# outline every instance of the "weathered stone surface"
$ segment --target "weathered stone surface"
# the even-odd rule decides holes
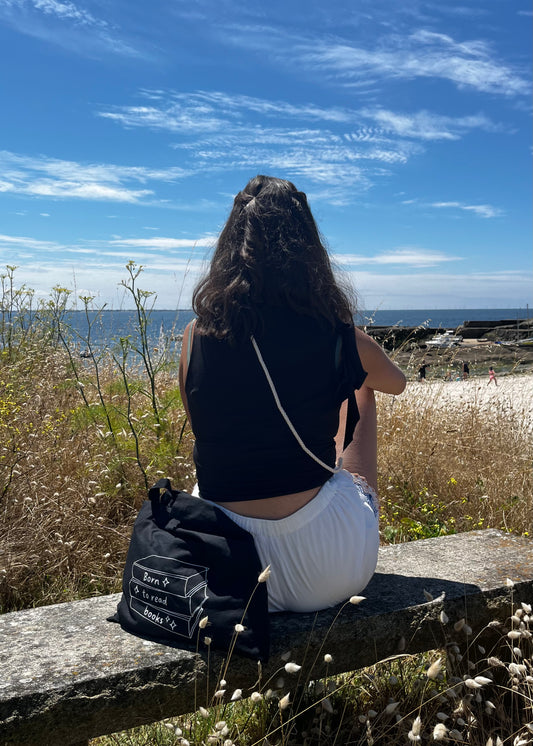
[[[48,746],[75,744],[89,738],[195,709],[195,681],[199,704],[205,704],[207,656],[178,650],[138,639],[105,620],[114,612],[119,596],[109,596],[0,615],[0,745],[37,744]],[[509,617],[511,592],[518,601],[533,602],[533,542],[489,530],[381,548],[378,571],[364,593],[368,599],[356,607],[349,604],[315,614],[278,614],[272,616],[272,658],[262,677],[280,666],[280,655],[290,649],[293,658],[317,679],[324,671],[323,654],[329,651],[334,660],[328,667],[329,674],[353,670],[396,653],[403,637],[408,652],[432,649],[444,644],[455,620],[465,616],[474,635],[493,619],[504,620]],[[257,681],[257,666],[252,660],[233,658],[227,676],[229,694],[237,687],[245,689]],[[210,683],[214,686],[221,659],[210,655]],[[447,629],[441,625],[438,615],[443,608],[451,621]],[[506,585],[506,577],[516,582],[513,590]],[[428,603],[424,590],[435,598]]]

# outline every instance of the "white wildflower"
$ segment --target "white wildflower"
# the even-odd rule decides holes
[[[328,653],[327,652],[324,656],[324,662],[327,664],[331,663],[333,661],[333,657]]]
[[[208,636],[204,637],[204,644],[207,646],[211,645],[212,641],[212,638]]]
[[[269,565],[264,569],[262,571],[258,577],[258,583],[262,583],[267,581],[271,574],[271,566]]]
[[[290,674],[294,674],[301,670],[301,666],[293,662],[289,662],[285,664],[284,668],[286,672]]]
[[[254,691],[250,696],[251,701],[255,703],[256,703],[262,700],[263,699],[263,695],[259,692],[258,691]]]
[[[208,616],[206,616],[202,618],[199,623],[199,627],[200,629],[204,629],[207,626],[208,622]]]
[[[215,692],[214,697],[217,699],[224,697],[226,689],[220,689]]]
[[[442,668],[442,658],[439,657],[435,662],[430,665],[426,672],[427,677],[432,680],[435,680],[439,674]]]
[[[366,600],[366,597],[355,595],[350,597],[349,602],[350,604],[357,605],[363,601]]]
[[[433,595],[429,592],[424,589],[423,590],[423,594],[427,602],[432,602],[434,599]]]
[[[532,612],[532,607],[531,605],[524,602],[521,602],[522,609],[524,610],[526,614],[531,614]]]
[[[517,630],[512,630],[507,633],[508,638],[513,640],[518,639],[521,637],[521,632]]]
[[[286,709],[289,706],[290,702],[290,693],[287,693],[279,702],[279,709],[282,711]]]
[[[441,741],[445,739],[447,735],[447,728],[443,723],[439,723],[435,725],[433,732],[433,740],[437,741]]]
[[[220,731],[222,731],[226,725],[226,721],[219,721],[215,723],[215,730]]]
[[[234,629],[236,633],[237,631],[237,634],[242,633],[245,629],[245,628],[242,624],[238,623],[236,623]]]
[[[233,701],[238,701],[243,698],[242,697],[242,689],[237,688],[233,693],[230,701],[235,702]]]
[[[511,588],[514,587],[514,582],[509,578],[507,578],[505,582],[506,586]]]
[[[493,683],[492,679],[480,675],[475,677],[475,681],[481,685],[483,686],[484,685],[491,684]]]
[[[440,615],[440,620],[442,624],[447,624],[449,620],[449,618],[445,612],[441,610]]]
[[[417,716],[413,723],[412,727],[408,734],[409,740],[413,742],[417,742],[421,740],[420,732],[421,730],[421,720],[420,716]]]
[[[208,718],[209,716],[209,711],[205,708],[201,706],[199,707],[199,711],[202,717],[204,718]]]

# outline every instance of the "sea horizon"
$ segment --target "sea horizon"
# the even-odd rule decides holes
[[[357,326],[366,327],[415,327],[423,325],[431,329],[455,329],[467,321],[499,321],[503,320],[514,322],[532,317],[533,313],[527,308],[417,309],[395,309],[370,311],[359,309],[354,319]],[[137,318],[135,310],[122,310],[104,309],[100,311],[89,311],[93,341],[100,343],[104,340],[113,340],[135,333]],[[154,309],[149,314],[149,335],[152,339],[166,337],[175,339],[180,337],[189,321],[195,316],[191,309],[166,310]],[[68,310],[65,316],[66,322],[75,330],[81,341],[86,338],[88,330],[87,316],[84,310]]]

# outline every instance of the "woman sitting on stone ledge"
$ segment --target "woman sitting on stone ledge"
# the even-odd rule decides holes
[[[337,282],[306,198],[291,182],[258,175],[236,196],[230,216],[218,240],[210,268],[194,292],[193,308],[198,318],[185,329],[180,369],[180,384],[183,400],[195,436],[196,494],[216,504],[241,527],[252,533],[263,568],[270,564],[271,572],[268,582],[269,610],[311,611],[334,605],[363,589],[375,571],[379,546],[376,449],[376,415],[374,390],[398,395],[405,388],[405,377],[374,340],[353,326],[354,305],[350,293]]]

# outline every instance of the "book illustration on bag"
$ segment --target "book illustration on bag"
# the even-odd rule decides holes
[[[171,634],[191,638],[199,621],[207,595],[207,577],[208,567],[193,564],[158,555],[150,555],[134,562],[132,566],[132,576],[129,582],[129,604],[131,611],[149,622]]]

